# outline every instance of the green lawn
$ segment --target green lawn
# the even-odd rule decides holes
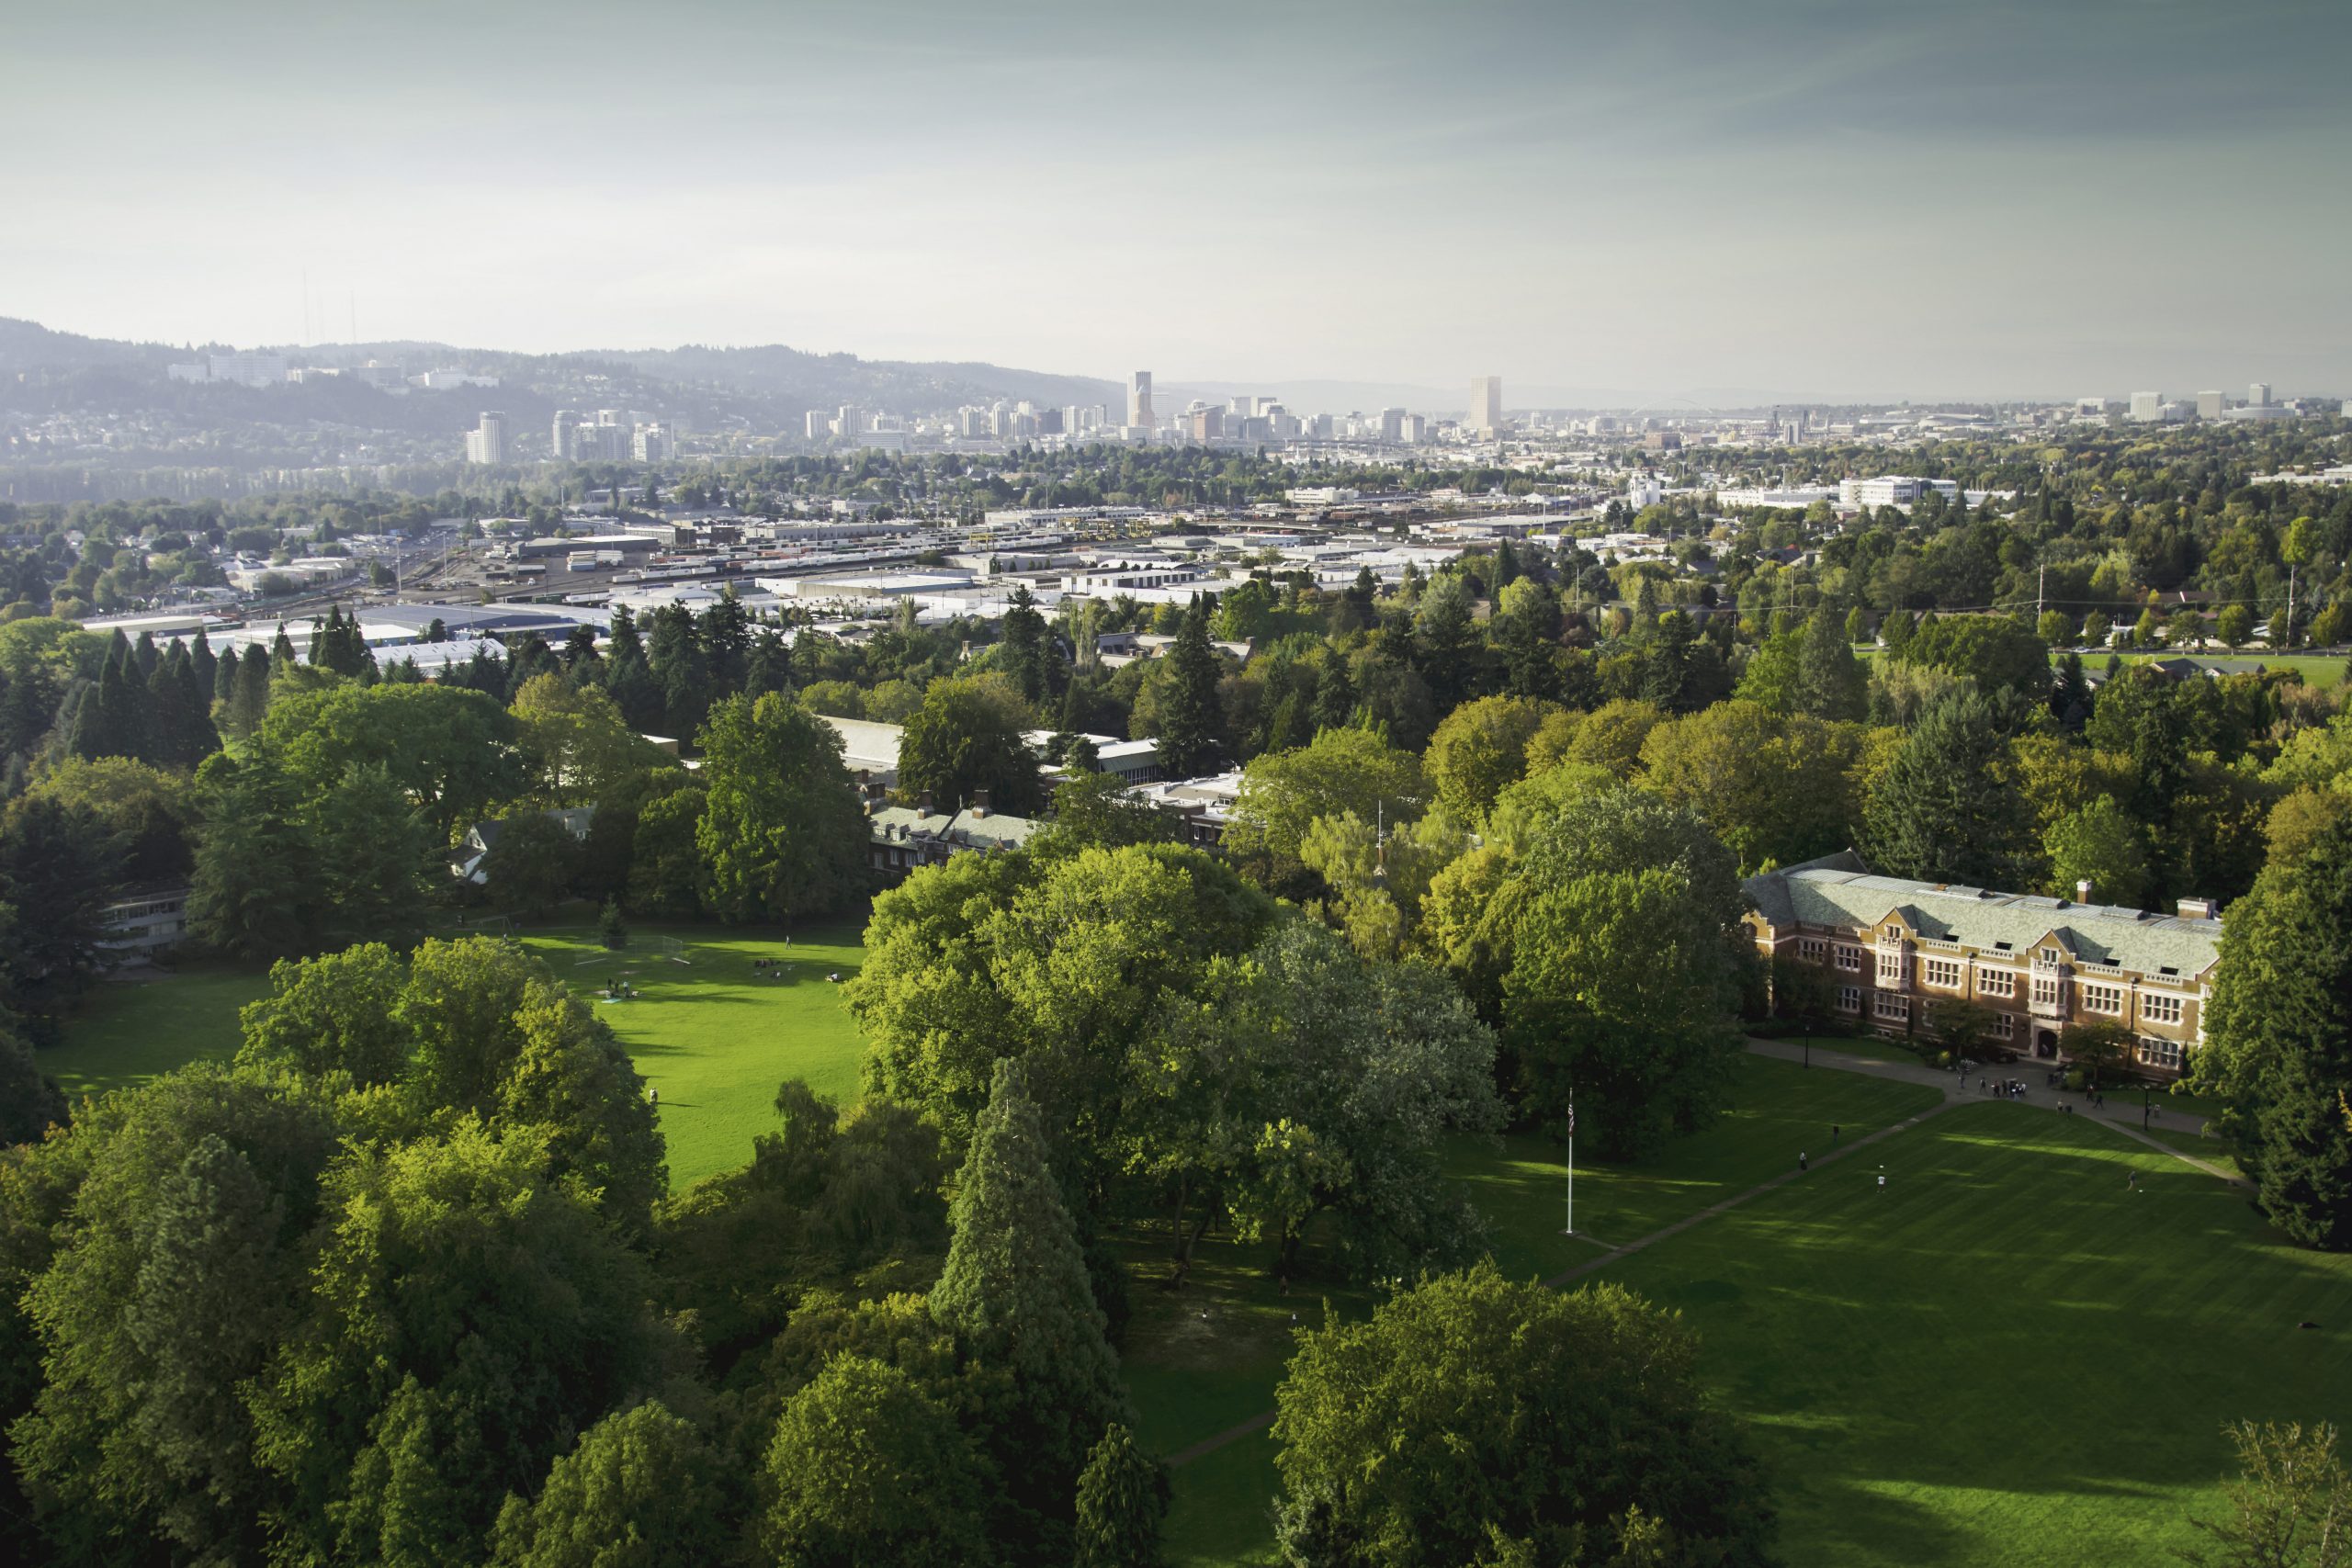
[[[1609,1275],[1683,1313],[1702,1337],[1705,1374],[1748,1422],[1775,1469],[1785,1517],[1784,1558],[1807,1564],[2059,1564],[2163,1562],[2188,1539],[2184,1516],[2210,1506],[2230,1456],[2218,1430],[2224,1419],[2331,1417],[2352,1404],[2352,1261],[2282,1247],[2234,1190],[2088,1120],[1991,1102],[1963,1106],[1872,1150],[1872,1157],[1789,1185],[1611,1269]],[[1881,1149],[1890,1182],[1883,1192],[1872,1180]]]
[[[846,1104],[856,1098],[863,1042],[828,975],[854,975],[863,956],[857,924],[840,923],[797,930],[788,945],[781,932],[684,925],[633,928],[632,947],[617,956],[605,953],[586,927],[524,930],[521,940],[598,1008],[662,1099],[661,1113],[673,1183],[679,1188],[749,1159],[753,1136],[772,1125],[775,1090],[785,1078],[798,1077]],[[39,1063],[74,1096],[134,1085],[196,1060],[232,1056],[239,1040],[238,1010],[268,989],[266,974],[252,967],[202,964],[144,982],[101,985],[66,1027],[62,1043],[40,1053]],[[620,975],[640,994],[633,1000],[606,1003],[597,994]],[[781,979],[753,970],[753,959],[777,959]],[[686,963],[674,963],[657,939],[676,938]]]
[[[845,1104],[856,1099],[864,1043],[829,975],[854,976],[863,956],[858,926],[842,924],[801,928],[787,944],[780,933],[683,927],[633,929],[630,950],[607,954],[586,928],[525,932],[525,942],[596,1006],[661,1099],[660,1112],[673,1184],[678,1188],[747,1161],[756,1134],[774,1127],[773,1100],[779,1083],[797,1077]],[[598,993],[621,976],[639,993],[633,1000],[605,1002]],[[680,964],[654,944],[664,934],[681,942]],[[753,970],[754,959],[777,961],[774,972]]]
[[[2300,671],[2305,684],[2315,687],[2334,687],[2343,682],[2346,663],[2346,656],[2332,654],[2273,654],[2253,651],[2241,655],[2197,652],[2184,654],[2172,650],[2122,653],[2125,664],[2184,656],[2227,672],[2250,672],[2257,669]],[[2086,668],[2095,671],[2104,668],[2108,654],[2101,652],[2082,654]],[[2053,661],[2064,654],[2053,653]]]
[[[239,1010],[268,989],[265,974],[246,966],[191,964],[167,976],[153,970],[126,972],[126,977],[97,986],[64,1028],[60,1044],[38,1052],[38,1062],[74,1099],[141,1084],[198,1060],[232,1057],[240,1042]]]
[[[1487,1222],[1497,1261],[1514,1277],[1549,1277],[1768,1179],[1792,1166],[1799,1153],[1826,1152],[1835,1124],[1843,1142],[1935,1105],[1933,1089],[1746,1055],[1737,1060],[1734,1108],[1706,1132],[1682,1141],[1656,1163],[1618,1167],[1580,1159],[1577,1183],[1577,1240],[1565,1237],[1565,1175],[1560,1146],[1536,1137],[1457,1141],[1449,1164]],[[1136,1311],[1125,1347],[1125,1377],[1142,1415],[1141,1438],[1162,1452],[1173,1452],[1268,1410],[1291,1348],[1292,1315],[1302,1327],[1320,1323],[1325,1308],[1355,1316],[1369,1309],[1370,1293],[1316,1283],[1280,1297],[1264,1277],[1264,1252],[1219,1242],[1206,1245],[1183,1292],[1159,1289],[1167,1273],[1164,1232],[1134,1244]],[[1170,1528],[1172,1561],[1182,1565],[1253,1562],[1272,1540],[1264,1510],[1275,1488],[1272,1441],[1261,1433],[1178,1469]]]

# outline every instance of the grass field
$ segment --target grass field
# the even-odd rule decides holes
[[[634,927],[631,949],[608,955],[585,927],[523,931],[522,941],[596,1006],[662,1099],[660,1112],[673,1186],[681,1187],[748,1160],[753,1136],[771,1126],[777,1084],[796,1076],[846,1104],[856,1098],[863,1042],[827,976],[854,974],[863,956],[857,924],[842,923],[797,930],[788,944],[781,932],[695,926]],[[164,979],[101,985],[66,1028],[62,1043],[40,1054],[40,1063],[74,1097],[136,1084],[196,1060],[231,1057],[239,1044],[238,1010],[267,990],[266,974],[250,966],[191,965]],[[621,975],[639,995],[634,999],[605,1004],[596,994]],[[676,937],[687,963],[673,964],[656,941]],[[780,979],[753,969],[754,959],[776,959]]]
[[[1932,1089],[1750,1056],[1739,1059],[1735,1110],[1653,1165],[1614,1166],[1580,1162],[1577,1183],[1577,1240],[1565,1237],[1565,1176],[1560,1147],[1538,1137],[1458,1141],[1449,1165],[1488,1223],[1496,1259],[1514,1278],[1547,1277],[1757,1185],[1793,1165],[1799,1152],[1826,1152],[1836,1125],[1842,1142],[1890,1124],[1938,1102]],[[1371,1305],[1369,1293],[1313,1283],[1279,1297],[1265,1279],[1263,1253],[1220,1243],[1204,1247],[1185,1291],[1173,1293],[1156,1288],[1166,1274],[1164,1234],[1153,1238],[1148,1262],[1138,1270],[1125,1361],[1127,1381],[1143,1416],[1142,1438],[1164,1452],[1175,1451],[1268,1410],[1292,1346],[1292,1315],[1304,1326],[1320,1323],[1325,1309],[1359,1316]],[[1271,1541],[1264,1509],[1275,1488],[1272,1441],[1261,1432],[1179,1469],[1170,1523],[1171,1561],[1182,1565],[1252,1562]]]
[[[2255,651],[2241,655],[2194,653],[2182,655],[2171,650],[2123,653],[2121,657],[2127,665],[2159,659],[2188,657],[2227,673],[2253,671],[2257,669],[2299,671],[2306,685],[2316,687],[2333,687],[2343,683],[2347,658],[2338,654],[2267,654]],[[2086,667],[2094,671],[2105,667],[2106,652],[2085,652],[2082,656]]]
[[[1843,1165],[1772,1192],[1611,1269],[1609,1275],[1684,1313],[1702,1337],[1704,1371],[1749,1424],[1775,1469],[1785,1514],[1785,1560],[1813,1565],[2159,1563],[2188,1540],[2185,1515],[2209,1506],[2230,1457],[2218,1429],[2224,1419],[2334,1416],[2352,1404],[2352,1259],[2284,1247],[2246,1207],[2243,1193],[2089,1121],[1998,1103],[1963,1105]],[[1882,1150],[1890,1183],[1882,1193],[1871,1179]]]

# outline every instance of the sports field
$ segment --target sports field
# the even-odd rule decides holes
[[[863,956],[858,924],[843,922],[781,931],[697,926],[633,927],[630,948],[607,954],[585,926],[525,930],[520,938],[606,1018],[660,1098],[673,1184],[681,1187],[748,1160],[755,1134],[771,1128],[776,1086],[796,1076],[845,1102],[855,1098],[863,1043],[829,976],[851,976]],[[101,985],[66,1028],[62,1043],[40,1053],[40,1063],[74,1096],[141,1082],[197,1059],[232,1057],[239,1042],[238,1010],[268,990],[266,972],[251,967],[193,964],[165,979]],[[605,1003],[599,993],[624,976],[637,997]],[[774,969],[754,969],[754,960],[773,960]]]
[[[1747,1423],[1773,1471],[1784,1517],[1782,1559],[1809,1565],[2166,1563],[2190,1540],[2187,1517],[2211,1508],[2232,1458],[2219,1430],[2224,1419],[2338,1419],[2352,1404],[2352,1260],[2285,1247],[2234,1189],[2117,1131],[2023,1104],[1966,1102],[1600,1270],[1680,1311],[1701,1336],[1705,1376]],[[1758,1060],[1742,1081],[1742,1113],[1675,1150],[1653,1170],[1579,1174],[1579,1224],[1615,1243],[1785,1170],[1787,1138],[1817,1136],[1811,1095],[1863,1091],[1878,1103],[1845,1111],[1847,1131],[1917,1112],[1905,1085]],[[1265,1551],[1274,1445],[1261,1432],[1179,1468],[1173,1532],[1180,1563],[1239,1565]],[[1530,1145],[1497,1169],[1468,1162],[1488,1213],[1508,1221],[1497,1251],[1513,1273],[1546,1275],[1566,1253],[1545,1212],[1560,1194],[1557,1153]],[[1131,1377],[1148,1395],[1150,1365],[1138,1347]]]

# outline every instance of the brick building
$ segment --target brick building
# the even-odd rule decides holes
[[[2206,903],[2184,899],[2177,915],[1876,875],[1848,853],[1748,878],[1746,886],[1755,908],[1747,919],[1761,955],[1818,971],[1836,1014],[1885,1035],[1933,1037],[1933,1007],[1939,999],[1965,999],[1992,1010],[1998,1044],[2029,1058],[2058,1060],[2060,1031],[2072,1022],[2111,1022],[2132,1032],[2134,1066],[2154,1074],[2175,1077],[2199,1043],[2222,927]]]

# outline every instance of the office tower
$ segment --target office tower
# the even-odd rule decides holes
[[[485,412],[481,415],[476,430],[468,434],[466,440],[466,457],[469,462],[483,466],[497,466],[505,462],[504,432],[504,414],[498,412]]]
[[[1502,396],[1500,377],[1493,376],[1476,378],[1472,380],[1468,425],[1473,431],[1485,434],[1494,434],[1500,430],[1502,423]]]
[[[2130,417],[2135,423],[2160,423],[2163,418],[2163,395],[2157,391],[2136,391],[2131,396]]]
[[[821,442],[829,435],[829,418],[822,410],[813,410],[806,411],[804,417],[804,439],[812,442]]]
[[[673,454],[673,446],[670,431],[662,424],[657,423],[637,426],[633,434],[633,457],[636,461],[649,463],[668,461]]]
[[[556,461],[571,460],[574,452],[572,431],[577,419],[576,412],[567,409],[558,409],[552,417],[550,452]]]
[[[1381,411],[1379,416],[1380,440],[1388,443],[1398,443],[1403,440],[1406,411],[1400,408],[1385,408]]]
[[[2197,395],[2196,405],[2198,416],[2200,420],[2220,420],[2225,409],[2226,400],[2223,393],[2217,389],[2202,390]]]
[[[1139,370],[1131,375],[1129,385],[1126,423],[1130,426],[1150,426],[1156,423],[1152,404],[1152,376],[1150,371]]]
[[[2270,384],[2256,381],[2250,384],[2248,393],[2248,405],[2257,408],[2270,407],[2272,398],[2272,389]]]

